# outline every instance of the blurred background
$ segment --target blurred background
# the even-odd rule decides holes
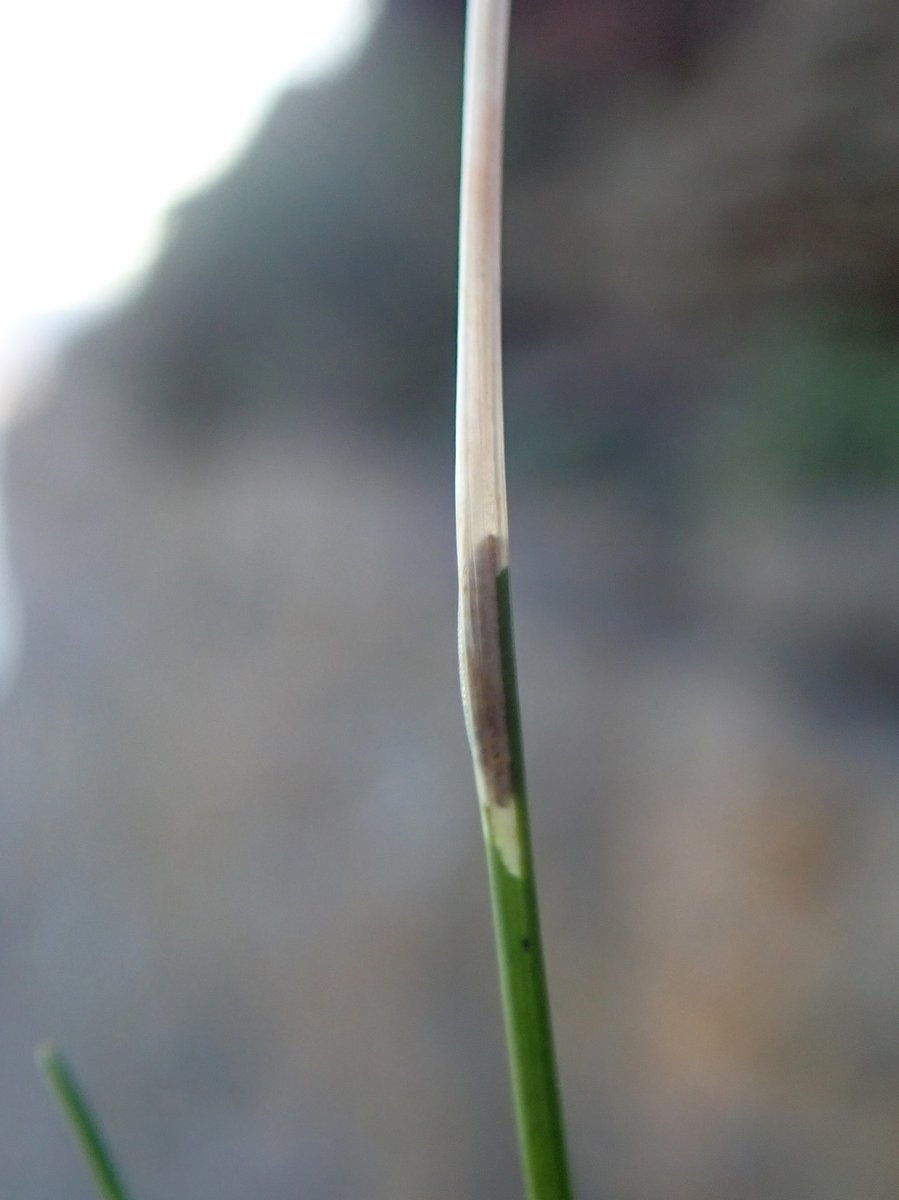
[[[6,443],[0,746],[0,1181],[17,1200],[86,1200],[92,1189],[31,1063],[36,1041],[61,1042],[98,1104],[138,1196],[271,1200],[513,1200],[520,1195],[478,820],[456,681],[452,462],[455,257],[462,20],[460,0],[298,4],[20,6],[5,37],[0,388]],[[513,560],[523,711],[554,1010],[579,1195],[617,1200],[887,1200],[899,1184],[899,6],[878,0],[516,0],[513,19],[507,149],[505,342]]]

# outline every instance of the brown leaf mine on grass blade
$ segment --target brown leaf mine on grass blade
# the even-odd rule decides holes
[[[498,588],[499,566],[499,538],[491,534],[481,540],[463,572],[461,624],[464,695],[468,732],[481,786],[483,804],[504,807],[513,803],[512,770],[507,718],[507,706],[503,671]]]

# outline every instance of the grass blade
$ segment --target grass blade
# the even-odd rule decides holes
[[[501,341],[501,261],[502,150],[509,0],[469,0],[466,35],[460,233],[456,457],[456,506],[459,583],[459,643],[462,692],[486,846],[512,1083],[524,1178],[529,1200],[571,1200],[571,1190],[545,975],[527,808],[514,652],[508,566],[508,529],[503,436]]]
[[[36,1054],[37,1064],[47,1080],[68,1122],[94,1178],[98,1192],[104,1200],[129,1200],[129,1195],[101,1130],[98,1120],[67,1063],[53,1046],[38,1047]]]

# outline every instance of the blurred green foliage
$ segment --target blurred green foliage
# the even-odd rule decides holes
[[[701,443],[705,477],[725,494],[770,493],[779,496],[804,491],[871,491],[899,484],[899,343],[891,332],[874,321],[841,321],[829,317],[789,322],[762,339],[749,359],[745,360],[710,417]]]

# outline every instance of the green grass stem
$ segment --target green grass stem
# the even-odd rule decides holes
[[[98,1120],[69,1066],[53,1046],[43,1045],[36,1050],[36,1060],[63,1112],[92,1174],[101,1200],[129,1200],[129,1195],[103,1134]]]
[[[498,578],[500,631],[511,755],[511,766],[517,803],[521,852],[521,877],[508,871],[498,850],[487,838],[488,867],[518,1134],[528,1195],[534,1200],[570,1200],[572,1195],[547,987],[527,805],[508,573],[507,568]]]
[[[501,237],[502,157],[509,0],[469,0],[466,34],[460,227],[456,458],[456,508],[459,585],[459,650],[463,701],[485,837],[513,1093],[525,1185],[529,1200],[572,1200],[539,921],[536,884],[528,818],[509,587],[508,530],[504,456],[501,354]]]

